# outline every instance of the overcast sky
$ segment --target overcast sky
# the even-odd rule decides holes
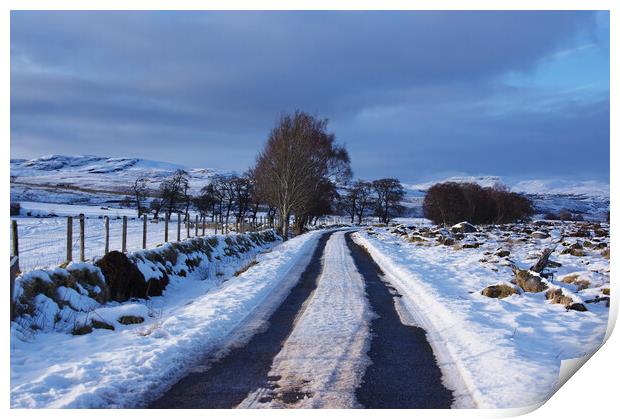
[[[299,108],[330,120],[329,127],[350,152],[355,176],[366,178],[395,176],[409,183],[451,174],[491,174],[521,178],[569,177],[609,181],[609,16],[607,12],[128,12],[15,12],[11,13],[11,158],[30,158],[48,154],[91,154],[115,157],[139,157],[183,164],[192,167],[212,167],[242,171],[253,163],[270,130],[281,114]]]

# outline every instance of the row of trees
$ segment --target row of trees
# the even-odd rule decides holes
[[[176,213],[183,214],[188,218],[190,208],[194,208],[205,218],[210,216],[212,221],[217,221],[227,224],[233,219],[237,224],[247,217],[251,217],[255,222],[260,203],[256,191],[256,184],[250,171],[243,175],[217,175],[212,177],[210,183],[204,187],[195,195],[190,194],[189,174],[183,170],[176,170],[173,175],[161,182],[158,189],[154,191],[148,189],[147,179],[143,178],[137,179],[132,186],[132,201],[138,212],[139,216],[146,213],[152,213],[155,218],[159,218],[161,213],[168,217]],[[150,195],[152,198],[147,206],[146,202]],[[267,212],[273,216],[273,209]]]
[[[341,198],[339,202],[339,208],[350,217],[351,223],[355,223],[356,219],[358,224],[361,224],[364,217],[370,215],[374,215],[378,216],[381,222],[386,224],[393,218],[403,213],[404,208],[400,203],[404,196],[404,188],[398,179],[392,178],[386,178],[377,180],[371,182],[362,180],[358,180],[347,187],[347,191]]]
[[[188,214],[191,206],[203,215],[226,224],[233,218],[237,224],[248,216],[255,220],[259,209],[266,211],[271,222],[277,218],[279,231],[287,238],[292,225],[296,234],[302,233],[307,226],[326,214],[346,213],[353,222],[361,223],[366,215],[377,215],[383,224],[403,213],[404,188],[398,179],[386,178],[370,182],[361,180],[351,182],[352,174],[349,155],[345,147],[336,143],[335,136],[327,131],[327,119],[318,119],[299,110],[292,114],[282,116],[270,133],[263,151],[258,154],[255,165],[243,175],[217,176],[195,196],[191,196],[188,172],[179,170],[161,183],[156,191],[148,191],[146,178],[137,179],[132,188],[132,193],[139,215],[151,211],[157,218],[162,211],[168,216],[174,213]],[[439,224],[451,224],[466,220],[476,223],[504,223],[530,217],[534,212],[532,203],[526,197],[509,191],[502,187],[484,188],[476,184],[447,182],[435,185],[428,190],[423,205],[424,216]],[[147,195],[156,196],[146,206]]]
[[[437,224],[453,224],[463,221],[468,221],[478,224],[497,224],[513,222],[530,218],[534,213],[534,207],[532,201],[525,196],[509,191],[505,186],[483,187],[474,183],[464,183],[446,182],[433,185],[426,193],[423,203],[423,215]]]

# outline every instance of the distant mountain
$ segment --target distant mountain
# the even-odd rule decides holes
[[[149,187],[157,187],[162,180],[170,176],[178,169],[186,170],[189,174],[190,184],[193,189],[198,189],[208,184],[211,177],[216,174],[229,172],[203,168],[197,169],[188,168],[182,165],[136,158],[113,158],[93,156],[74,156],[51,155],[29,160],[21,159],[11,159],[11,175],[13,183],[45,186],[52,187],[63,187],[100,190],[114,192],[122,191],[129,187],[136,179],[143,177],[149,179]]]
[[[16,201],[34,201],[41,202],[93,204],[114,203],[120,201],[119,195],[125,195],[137,178],[147,178],[148,189],[155,190],[163,180],[179,169],[187,171],[189,176],[191,189],[194,193],[209,183],[211,178],[217,174],[228,174],[232,172],[205,168],[188,168],[178,164],[134,158],[112,158],[87,155],[79,156],[50,155],[29,160],[23,159],[12,159],[10,164],[11,182],[11,200]]]

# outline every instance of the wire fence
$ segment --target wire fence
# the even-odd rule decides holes
[[[197,218],[185,220],[173,216],[167,224],[165,219],[144,218],[115,216],[111,217],[102,216],[98,217],[74,216],[74,217],[22,218],[12,221],[11,235],[12,249],[12,256],[19,255],[19,270],[23,272],[42,267],[58,266],[68,261],[92,260],[104,256],[106,252],[115,250],[128,252],[156,247],[166,242],[181,240],[192,237],[237,232],[256,231],[267,227],[266,220],[262,217],[255,220],[247,219],[240,223],[226,225],[210,222],[205,218]]]

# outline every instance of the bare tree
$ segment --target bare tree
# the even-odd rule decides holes
[[[252,221],[255,225],[256,221],[257,215],[261,202],[260,201],[260,197],[257,190],[254,170],[251,168],[243,175],[249,182],[250,201],[249,203]]]
[[[143,213],[147,213],[147,209],[143,205],[147,195],[147,178],[141,177],[135,180],[131,188],[132,194],[136,208],[138,213],[138,217],[141,217]]]
[[[153,217],[157,220],[159,218],[159,214],[162,208],[163,203],[161,199],[157,198],[155,198],[150,202],[149,207],[152,213],[153,213]]]
[[[350,177],[351,172],[348,153],[343,147],[336,145],[334,135],[326,132],[327,120],[320,120],[304,112],[297,111],[292,115],[284,115],[270,134],[265,148],[258,156],[254,171],[258,193],[262,200],[270,206],[276,208],[279,214],[279,230],[286,240],[289,234],[290,218],[292,214],[301,220],[307,220],[313,208],[313,200],[321,193],[322,181],[333,181]]]
[[[219,200],[220,210],[220,220],[225,226],[226,232],[228,232],[230,215],[234,210],[235,198],[236,198],[233,176],[217,175],[213,177],[212,184],[213,184]]]
[[[252,192],[251,189],[251,181],[245,176],[232,176],[230,180],[233,192],[236,223],[239,228],[250,208]]]
[[[372,186],[377,196],[376,205],[376,215],[379,216],[381,222],[387,224],[391,218],[401,214],[405,210],[400,204],[400,202],[404,196],[404,190],[402,185],[398,179],[390,178],[384,178],[372,182]]]
[[[209,212],[213,210],[214,200],[214,196],[209,192],[209,187],[205,187],[201,189],[201,193],[197,196],[195,196],[192,200],[194,206],[201,216],[206,217]]]
[[[187,216],[188,206],[189,176],[187,172],[179,169],[169,178],[164,180],[160,185],[160,189],[159,194],[161,197],[164,208],[168,217],[175,212],[183,212],[184,210]]]
[[[375,199],[373,193],[373,187],[371,182],[359,180],[352,186],[356,190],[357,202],[355,212],[357,216],[357,221],[358,225],[361,224],[364,217],[367,213],[369,209],[375,205]]]
[[[347,193],[343,195],[339,201],[339,209],[343,211],[346,215],[350,217],[351,224],[354,223],[357,212],[358,200],[358,196],[356,188],[351,184],[347,189]]]

